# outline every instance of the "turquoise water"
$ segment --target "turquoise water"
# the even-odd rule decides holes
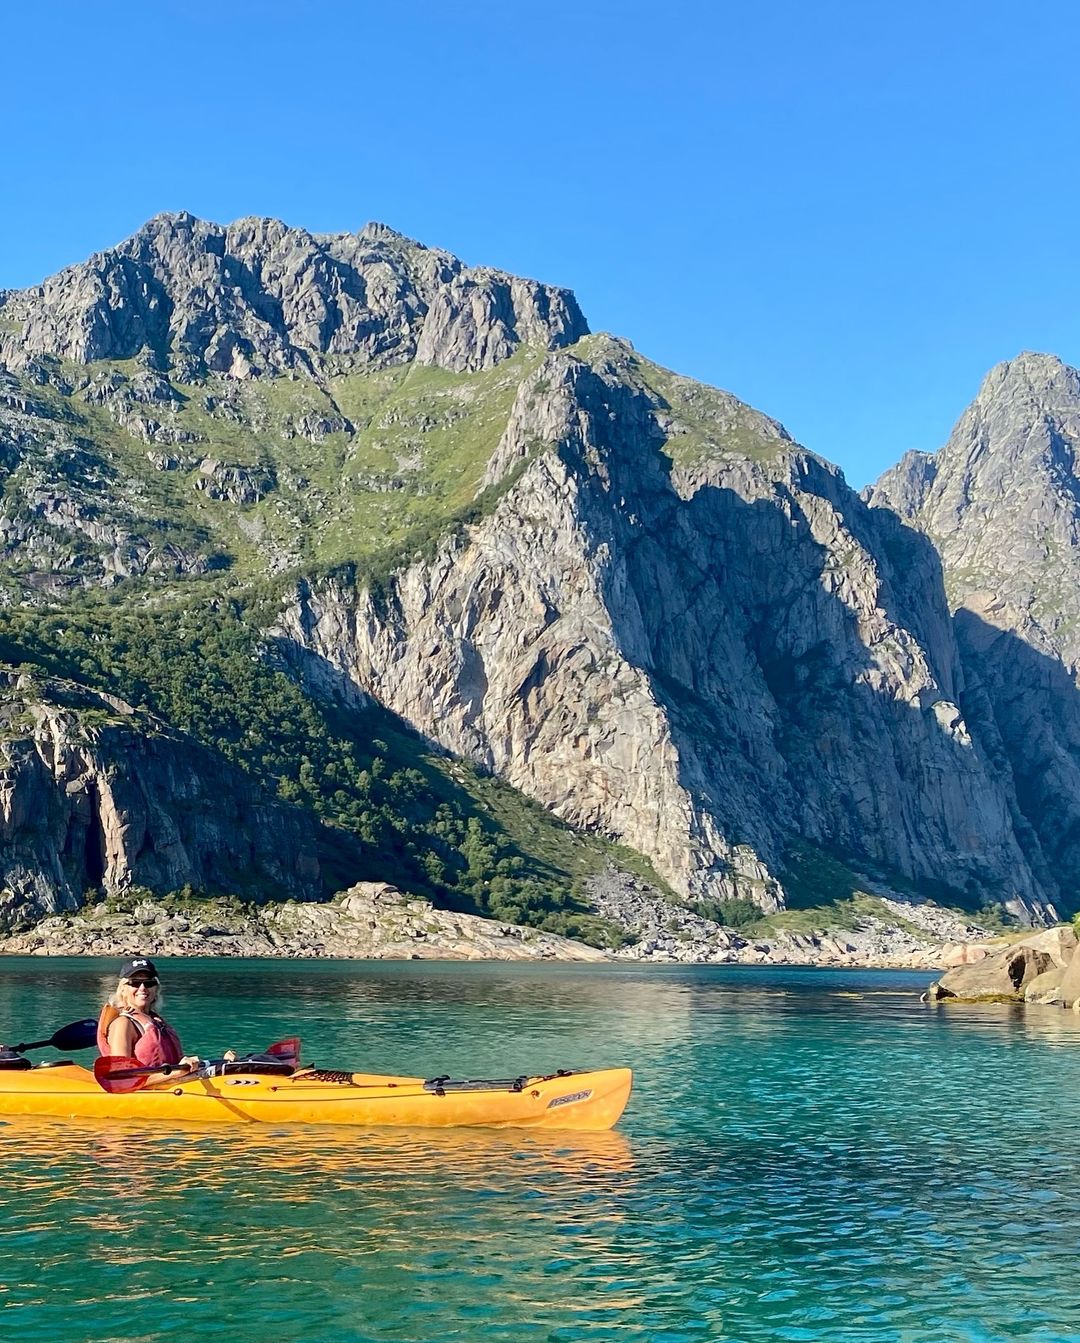
[[[0,1325],[12,1339],[68,1342],[197,1339],[415,1342],[419,1340],[608,1340],[848,1343],[1059,1343],[1080,1338],[1076,1266],[1080,1240],[1080,1017],[1054,1010],[998,1006],[932,1009],[917,1002],[928,975],[723,967],[539,966],[200,961],[167,966],[168,1010],[190,1050],[253,1049],[298,1030],[313,1062],[381,1071],[479,1075],[627,1062],[636,1068],[636,1090],[619,1130],[601,1136],[202,1128],[170,1133],[21,1121],[0,1124]],[[0,1041],[32,1037],[89,1012],[109,986],[113,961],[0,960]]]

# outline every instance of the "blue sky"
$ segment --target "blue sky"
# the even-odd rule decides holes
[[[1049,350],[1080,364],[1080,182],[1075,93],[1080,7],[1065,3],[904,3],[774,0],[771,4],[574,2],[409,4],[237,0],[213,6],[159,0],[91,5],[49,0],[4,11],[5,123],[0,142],[0,286],[20,287],[125,236],[156,211],[182,208],[219,221],[265,213],[314,230],[356,229],[372,217],[465,258],[573,287],[593,328],[616,331],[660,363],[726,388],[783,421],[799,440],[840,465],[859,486],[911,448],[937,448],[990,365],[1023,349]]]

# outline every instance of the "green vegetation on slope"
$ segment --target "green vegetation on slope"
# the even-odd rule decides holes
[[[704,899],[690,902],[689,907],[693,913],[703,918],[731,928],[747,928],[757,924],[762,916],[762,909],[753,901],[743,896],[723,899]]]
[[[672,372],[638,356],[635,360],[635,368],[645,386],[659,396],[669,409],[672,421],[664,449],[678,466],[691,467],[719,456],[735,456],[768,463],[780,452],[795,445],[780,436],[777,426],[765,416],[726,392]]]
[[[290,376],[234,379],[213,375],[194,385],[156,374],[140,360],[110,361],[83,366],[52,361],[54,381],[42,385],[13,379],[35,422],[20,446],[18,466],[5,476],[0,460],[4,513],[26,518],[50,543],[29,562],[12,549],[7,562],[16,580],[44,567],[56,575],[55,589],[85,580],[96,582],[113,567],[113,534],[95,540],[95,522],[126,537],[168,578],[173,567],[167,548],[181,552],[183,568],[230,569],[237,583],[276,574],[326,572],[346,565],[378,586],[405,562],[431,553],[437,542],[490,510],[511,483],[479,494],[487,465],[507,424],[517,391],[545,354],[524,348],[492,370],[464,375],[414,364],[356,369],[343,364],[320,380]],[[631,372],[669,411],[667,452],[685,467],[721,454],[766,459],[785,446],[773,423],[726,393],[679,376],[635,355]],[[53,529],[41,509],[40,486],[62,486],[81,511],[83,521]],[[588,337],[565,353],[588,361],[603,354],[608,338]]]
[[[28,410],[10,425],[0,418],[0,513],[17,527],[25,527],[38,543],[28,548],[18,545],[16,530],[3,537],[4,567],[0,585],[14,596],[48,572],[62,585],[75,583],[82,575],[97,579],[104,559],[113,557],[114,537],[139,538],[161,558],[169,551],[193,556],[215,557],[216,548],[210,531],[188,507],[190,489],[185,491],[170,473],[156,472],[147,459],[146,448],[123,433],[99,406],[78,404],[52,385],[23,384],[18,388]],[[210,566],[223,567],[227,561],[217,555]]]
[[[891,869],[857,872],[840,857],[801,839],[790,844],[782,875],[788,907],[781,912],[758,919],[751,929],[759,935],[784,930],[795,932],[855,928],[866,915],[873,915],[922,937],[926,934],[883,905],[879,894],[889,894],[898,899],[928,899],[961,915],[972,917],[989,929],[1015,928],[1016,920],[990,890],[961,891],[944,883],[924,879],[916,882]]]
[[[0,417],[0,510],[10,520],[23,523],[39,543],[30,551],[8,540],[0,593],[16,603],[30,590],[59,590],[109,581],[117,566],[138,573],[144,563],[166,580],[183,571],[230,569],[236,582],[283,573],[313,573],[348,565],[377,584],[415,556],[430,554],[437,542],[490,510],[511,482],[480,493],[484,472],[504,430],[520,383],[544,356],[524,349],[491,371],[465,375],[414,365],[336,371],[322,381],[284,376],[239,381],[213,375],[197,385],[170,380],[134,359],[75,366],[52,359],[52,381],[41,384],[4,374],[14,416],[12,448],[5,447],[5,421]],[[62,512],[50,512],[59,497]]]
[[[244,606],[232,599],[209,593],[209,601],[177,600],[139,608],[99,597],[49,612],[0,610],[0,660],[32,665],[118,695],[155,714],[246,770],[282,799],[309,809],[329,826],[349,830],[363,841],[366,869],[330,873],[334,886],[358,879],[386,879],[428,896],[439,904],[603,943],[617,934],[589,912],[579,882],[621,856],[601,839],[579,835],[506,785],[434,753],[398,719],[377,707],[348,711],[313,700],[275,658]]]
[[[159,437],[176,438],[178,446],[165,448],[179,464],[169,472],[157,472],[148,464],[146,443],[125,430],[104,408],[88,405],[79,409],[96,441],[108,443],[140,477],[171,475],[173,506],[212,532],[235,555],[240,572],[259,573],[282,565],[330,567],[348,562],[364,567],[388,553],[399,554],[414,532],[449,531],[477,494],[488,462],[507,423],[518,386],[540,357],[536,352],[524,351],[487,373],[460,374],[414,365],[340,372],[320,383],[305,379],[265,378],[241,382],[213,377],[200,386],[172,385],[175,402],[152,409]],[[263,473],[274,483],[259,500],[241,505],[201,488],[206,461]]]

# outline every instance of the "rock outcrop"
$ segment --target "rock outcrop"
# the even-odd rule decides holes
[[[387,883],[361,882],[326,903],[275,903],[238,913],[210,906],[175,909],[148,900],[129,911],[114,911],[106,904],[90,905],[75,916],[53,915],[31,929],[0,940],[1,954],[130,956],[133,948],[153,956],[212,956],[386,959],[604,961],[604,952],[536,929],[434,908],[430,902],[401,892]]]
[[[1052,928],[997,949],[988,948],[985,956],[976,962],[953,966],[927,990],[927,1000],[935,1002],[954,1000],[969,1002],[1007,1000],[1080,1008],[1080,952],[1075,928],[1063,926]]]
[[[814,929],[749,936],[696,914],[683,905],[660,898],[649,888],[608,873],[597,893],[599,911],[627,932],[627,944],[610,953],[533,928],[442,910],[385,883],[361,882],[326,903],[269,903],[258,908],[240,908],[232,901],[132,898],[132,892],[67,913],[48,916],[26,930],[0,937],[0,954],[129,956],[135,948],[154,956],[427,959],[564,960],[594,962],[614,959],[669,964],[822,965],[840,968],[873,967],[922,969],[942,966],[944,944],[936,931],[914,925],[908,915],[922,913],[936,924],[943,919],[952,936],[986,938],[986,932],[926,905],[892,914],[884,901],[843,930]]]
[[[321,899],[326,894],[319,866],[319,828],[306,813],[271,801],[238,770],[111,697],[57,681],[39,682],[24,673],[0,671],[0,928],[21,928],[48,914],[78,909],[88,889],[121,890],[134,884],[165,892],[189,885],[201,890],[248,891],[262,898]]]
[[[415,243],[377,223],[354,234],[313,235],[269,219],[248,218],[224,227],[179,212],[157,216],[126,241],[56,275],[37,288],[7,295],[0,304],[0,359],[17,368],[45,355],[81,364],[146,356],[185,379],[216,372],[236,378],[293,370],[311,373],[335,359],[347,366],[415,361],[459,372],[490,368],[525,343],[551,349],[574,342],[588,330],[571,293],[486,268],[470,269],[450,254]]]
[[[954,912],[928,903],[899,902],[886,896],[862,895],[858,911],[845,910],[844,927],[827,926],[827,917],[798,931],[781,927],[774,930],[725,927],[683,903],[661,898],[650,887],[623,874],[610,872],[593,879],[589,888],[599,913],[626,932],[625,944],[612,953],[615,958],[660,963],[713,963],[767,965],[825,965],[841,967],[943,968],[962,951],[986,956],[987,931]]]

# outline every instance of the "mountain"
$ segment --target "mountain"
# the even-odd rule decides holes
[[[1075,904],[1075,874],[1080,856],[1080,700],[1077,693],[1080,634],[1080,374],[1055,356],[1027,353],[993,368],[943,448],[936,454],[910,453],[867,493],[872,505],[888,508],[926,535],[941,554],[958,643],[968,680],[987,701],[992,726],[1002,741],[1001,770],[1011,775],[1028,853],[1039,852],[1067,902]]]
[[[124,244],[0,302],[1,657],[128,703],[238,769],[273,802],[304,813],[317,851],[334,853],[329,888],[371,878],[423,885],[438,899],[533,921],[588,918],[591,879],[610,862],[693,901],[751,901],[764,911],[843,896],[866,882],[975,907],[1002,904],[1027,918],[1075,896],[1066,847],[1049,845],[1031,817],[1030,744],[1004,712],[990,661],[964,611],[953,615],[954,564],[923,517],[949,454],[906,462],[865,500],[774,421],[727,394],[661,369],[617,337],[589,334],[572,294],[463,263],[374,224],[354,235],[311,235],[265,219],[219,226],[175,214],[156,218]],[[86,871],[63,861],[60,855],[36,908],[77,904]],[[1021,643],[1068,680],[1057,651]],[[13,907],[27,888],[6,875]]]
[[[1055,356],[1027,353],[992,369],[943,448],[935,454],[910,453],[867,492],[870,504],[887,507],[930,537],[941,555],[952,607],[974,610],[976,605],[1010,614],[998,622],[1023,632],[1024,640],[1065,661],[1073,678],[1080,654],[1080,374]]]

